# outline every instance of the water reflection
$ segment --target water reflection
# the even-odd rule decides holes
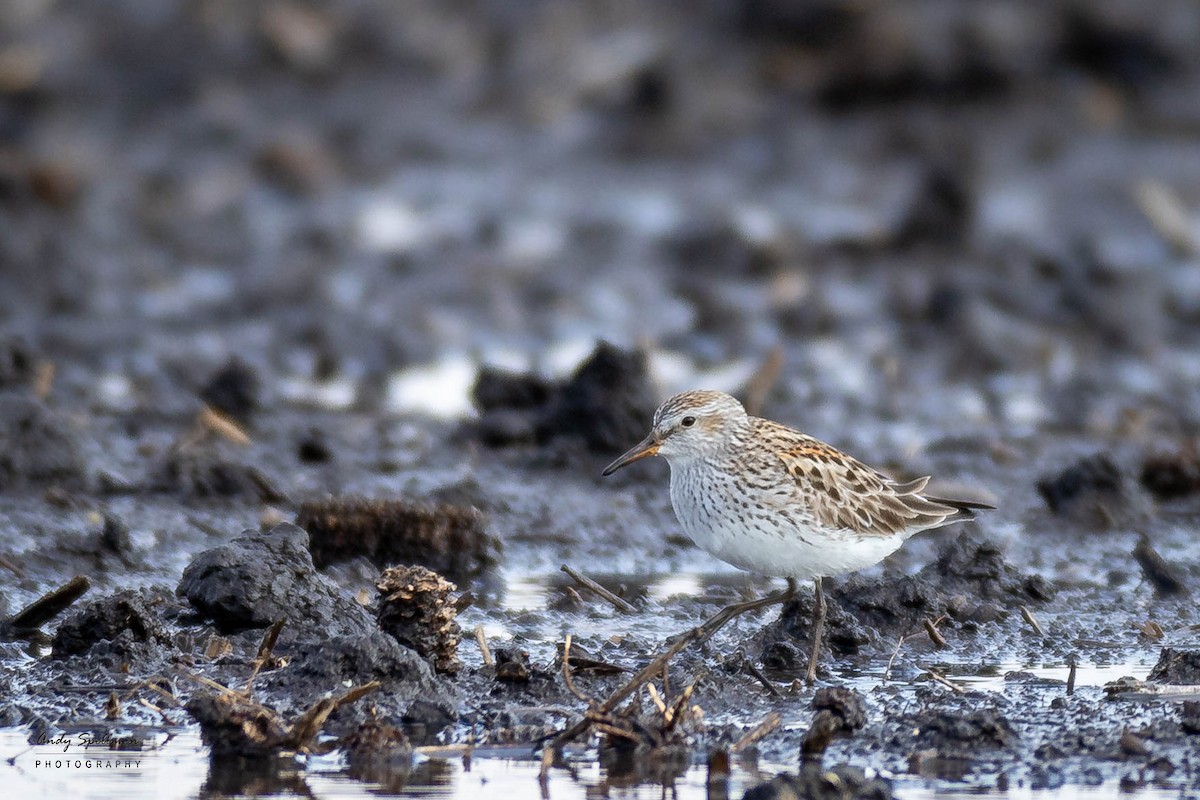
[[[0,729],[0,764],[5,796],[77,796],[85,784],[90,796],[119,796],[133,800],[155,800],[159,798],[310,797],[332,800],[358,800],[386,796],[463,800],[489,796],[506,800],[583,800],[618,797],[628,800],[709,800],[741,797],[747,789],[780,774],[797,776],[797,768],[735,759],[728,774],[710,782],[707,767],[684,764],[648,777],[614,763],[606,768],[592,760],[552,769],[543,785],[539,762],[501,757],[441,757],[421,759],[411,770],[377,775],[367,781],[352,779],[337,756],[310,758],[306,766],[291,760],[210,765],[207,751],[195,733],[180,733],[158,748],[140,752],[140,767],[126,770],[48,770],[34,767],[35,752],[30,749],[22,729]],[[893,776],[897,796],[910,800],[952,800],[985,794],[1013,800],[1098,800],[1115,796],[1151,800],[1179,797],[1179,789],[1160,783],[1063,787],[1040,789],[1016,786],[1000,791],[973,786],[938,788],[922,774]],[[952,764],[939,764],[938,777],[951,777],[955,771]]]

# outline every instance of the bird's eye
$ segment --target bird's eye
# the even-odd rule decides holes
[[[681,420],[680,425],[683,427],[692,427],[696,422],[696,418],[693,416],[686,416]]]

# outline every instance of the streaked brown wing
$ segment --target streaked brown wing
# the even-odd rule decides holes
[[[932,502],[920,494],[928,482],[928,477],[901,484],[823,442],[786,429],[794,440],[776,452],[795,481],[798,493],[820,524],[831,528],[852,531],[861,535],[891,535],[910,530],[915,531],[937,526],[959,513],[958,509]]]

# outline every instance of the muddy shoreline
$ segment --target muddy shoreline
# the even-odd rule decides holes
[[[446,10],[440,3],[196,4],[126,0],[110,5],[24,3],[0,22],[0,727],[29,741],[88,730],[154,738],[201,731],[217,757],[256,755],[265,786],[296,787],[293,750],[368,785],[404,786],[431,747],[528,754],[616,690],[679,634],[725,605],[772,589],[702,554],[681,534],[668,503],[666,465],[650,462],[602,480],[602,466],[641,436],[656,403],[678,389],[723,389],[906,480],[934,474],[938,489],[998,506],[978,521],[918,536],[878,568],[830,583],[830,648],[818,688],[854,691],[836,703],[802,684],[810,599],[736,621],[703,650],[684,649],[653,691],[641,686],[603,735],[571,742],[563,762],[641,787],[682,786],[732,760],[738,791],[753,791],[780,764],[793,773],[790,792],[826,797],[830,769],[848,794],[1078,786],[1114,792],[1193,787],[1197,629],[1200,391],[1199,203],[1200,12],[1186,2],[963,6],[950,0],[891,4],[738,2],[616,11],[587,3]],[[24,608],[79,575],[88,590],[61,608]],[[559,571],[568,563],[633,606],[619,608]],[[577,659],[569,686],[560,659],[568,635]]]

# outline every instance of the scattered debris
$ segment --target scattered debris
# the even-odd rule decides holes
[[[771,712],[759,723],[750,729],[730,747],[729,753],[738,753],[755,744],[779,727],[782,722],[782,716],[777,712]]]
[[[379,684],[374,682],[352,688],[340,696],[321,699],[302,714],[289,721],[273,710],[259,703],[246,694],[233,691],[203,679],[202,684],[215,691],[195,692],[185,707],[200,726],[202,739],[209,748],[212,759],[239,757],[255,759],[286,755],[298,752],[311,752],[316,738],[330,715],[340,707],[354,702],[379,688]]]
[[[477,624],[473,631],[475,639],[480,650],[482,659],[484,666],[491,667],[495,664],[491,651],[488,645],[486,636],[482,624]]]
[[[308,532],[314,562],[322,567],[356,556],[364,556],[380,567],[402,564],[418,564],[457,581],[467,581],[499,563],[500,541],[487,530],[485,516],[475,508],[438,503],[352,497],[334,497],[324,500],[301,503],[295,523]]]
[[[379,594],[377,619],[382,629],[421,655],[432,659],[436,671],[440,673],[457,673],[461,667],[457,654],[461,630],[455,619],[458,611],[453,593],[457,587],[436,573],[422,566],[392,567],[384,571],[375,584]]]

